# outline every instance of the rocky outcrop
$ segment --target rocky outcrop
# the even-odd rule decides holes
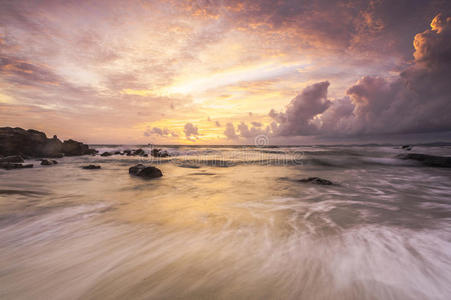
[[[15,155],[13,156],[9,156],[0,158],[0,162],[11,163],[23,163],[24,161],[23,157],[19,155]]]
[[[82,166],[82,169],[91,170],[100,169],[101,167],[102,166],[94,165],[90,164],[92,165]]]
[[[308,177],[310,178],[306,178],[298,180],[298,182],[307,183],[311,183],[321,185],[330,185],[334,184],[330,181],[329,180],[317,177]]]
[[[112,153],[108,152],[103,152],[101,155],[101,156],[106,157],[108,156],[112,156]]]
[[[425,154],[410,153],[408,154],[401,154],[397,156],[397,158],[407,160],[412,160],[417,161],[421,163],[426,166],[435,167],[451,168],[451,157],[446,157],[429,155]]]
[[[129,169],[129,174],[140,177],[148,179],[162,177],[163,175],[160,169],[157,168],[152,166],[147,166],[147,167],[141,164],[139,164],[130,168]]]
[[[34,157],[61,157],[65,155],[70,156],[90,154],[95,153],[95,149],[90,149],[88,145],[73,140],[69,140],[62,142],[55,136],[52,138],[47,138],[46,134],[42,132],[33,129],[25,130],[21,128],[2,127],[0,130],[0,155],[8,156],[15,155]]]

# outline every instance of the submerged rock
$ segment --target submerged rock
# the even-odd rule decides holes
[[[168,157],[169,155],[167,151],[164,151],[160,149],[159,149],[156,148],[151,150],[151,155],[154,157]]]
[[[147,167],[141,164],[139,164],[130,168],[129,169],[129,174],[140,177],[149,179],[153,178],[157,178],[163,176],[161,170],[155,167],[151,166],[147,166]]]
[[[0,157],[0,162],[4,162],[17,163],[23,163],[24,161],[23,157],[19,155],[15,155],[13,156],[9,156],[1,158]]]
[[[309,183],[317,184],[322,185],[330,185],[334,184],[330,181],[329,180],[317,177],[308,177],[310,178],[306,178],[298,180],[298,182]]]
[[[109,152],[104,152],[100,155],[104,157],[105,157],[113,155]]]
[[[412,150],[413,146],[411,145],[404,145],[400,147],[402,148],[401,149],[409,151]]]
[[[46,166],[58,164],[59,163],[55,160],[50,160],[44,159],[42,160],[41,161],[41,165],[46,165]]]
[[[0,168],[7,170],[15,169],[28,168],[33,168],[33,164],[26,164],[16,163],[4,162],[0,162]]]
[[[425,154],[410,153],[408,154],[401,154],[397,156],[397,158],[407,160],[414,160],[422,163],[423,165],[432,167],[436,167],[451,168],[451,157],[446,157],[429,155]]]
[[[92,170],[96,169],[100,169],[102,167],[98,165],[94,165],[90,164],[92,165],[82,166],[82,169]]]
[[[73,140],[69,140],[62,142],[55,136],[52,138],[47,138],[46,134],[42,132],[33,129],[25,130],[21,128],[2,127],[0,130],[0,155],[10,156],[13,155],[23,155],[33,157],[61,157],[64,155],[69,155],[67,156],[90,154],[96,151],[94,149],[90,149],[88,145]]]

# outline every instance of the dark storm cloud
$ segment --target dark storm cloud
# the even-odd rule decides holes
[[[379,77],[367,76],[361,79],[354,85],[347,90],[348,97],[331,102],[327,98],[328,82],[318,83],[308,87],[299,95],[291,101],[285,112],[277,113],[273,110],[269,114],[277,123],[273,133],[280,136],[331,135],[356,136],[382,134],[417,133],[451,131],[451,86],[449,82],[451,75],[451,18],[441,14],[436,16],[431,24],[431,28],[415,36],[415,61],[413,65],[402,72],[399,77],[392,80]]]
[[[331,103],[327,98],[327,89],[329,85],[329,82],[325,81],[310,86],[304,89],[301,94],[292,99],[285,112],[278,113],[271,109],[270,115],[278,124],[275,134],[281,136],[309,135],[316,134],[318,129],[314,122],[314,118],[325,111],[330,107]]]

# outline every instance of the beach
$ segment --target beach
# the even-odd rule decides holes
[[[161,146],[170,156],[166,157],[113,155],[109,156],[91,155],[58,158],[56,165],[42,166],[33,159],[27,159],[24,163],[35,163],[32,169],[0,170],[0,298],[11,299],[260,299],[448,299],[451,294],[451,174],[448,169],[423,166],[419,162],[396,158],[406,150],[391,146],[313,146],[309,147],[189,146]],[[164,176],[149,180],[130,175],[127,169],[139,163],[159,168]],[[152,147],[140,145],[91,145],[101,153],[140,148],[149,154]],[[414,146],[413,152],[444,156],[451,156],[450,146]],[[331,185],[299,181],[313,176],[329,180]],[[100,165],[101,169],[85,170],[80,167],[91,164]]]

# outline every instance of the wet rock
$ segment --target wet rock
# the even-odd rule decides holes
[[[23,155],[33,157],[60,157],[63,155],[80,155],[89,154],[95,151],[94,149],[90,149],[89,146],[79,142],[71,140],[65,141],[63,143],[55,136],[52,138],[47,138],[46,134],[42,132],[33,129],[25,130],[21,128],[1,127],[0,130],[0,155],[8,156],[13,155]]]
[[[447,157],[437,156],[422,154],[412,153],[408,153],[410,154],[401,154],[397,156],[397,158],[407,160],[412,160],[417,161],[421,163],[426,166],[435,167],[451,168],[451,157]]]
[[[151,155],[154,157],[168,157],[169,155],[167,151],[164,151],[160,149],[159,149],[156,148],[151,150]]]
[[[4,162],[17,163],[23,163],[24,161],[23,157],[19,155],[15,155],[13,156],[9,156],[1,158],[0,157],[0,162]]]
[[[90,170],[99,169],[102,167],[98,165],[94,165],[90,164],[92,165],[82,166],[82,169]]]
[[[401,149],[408,151],[412,150],[413,146],[411,145],[404,145],[400,147],[402,148]]]
[[[43,165],[47,166],[52,165],[58,164],[59,163],[55,160],[51,160],[43,159],[40,164]]]
[[[115,155],[121,155],[123,154],[119,151],[114,152]]]
[[[138,149],[133,151],[133,155],[143,156],[145,153],[146,152],[142,149],[140,148]]]
[[[101,154],[101,156],[105,157],[113,155],[109,152],[105,152]]]
[[[130,168],[129,169],[129,174],[140,177],[149,179],[153,178],[157,178],[163,176],[161,170],[155,167],[151,166],[145,166],[141,164],[139,164]]]
[[[15,169],[28,168],[33,168],[33,164],[26,164],[16,163],[4,162],[0,162],[0,168],[7,170]]]
[[[309,183],[311,183],[321,185],[330,185],[334,184],[330,181],[329,180],[317,177],[308,177],[310,178],[306,178],[298,180],[298,182]]]

